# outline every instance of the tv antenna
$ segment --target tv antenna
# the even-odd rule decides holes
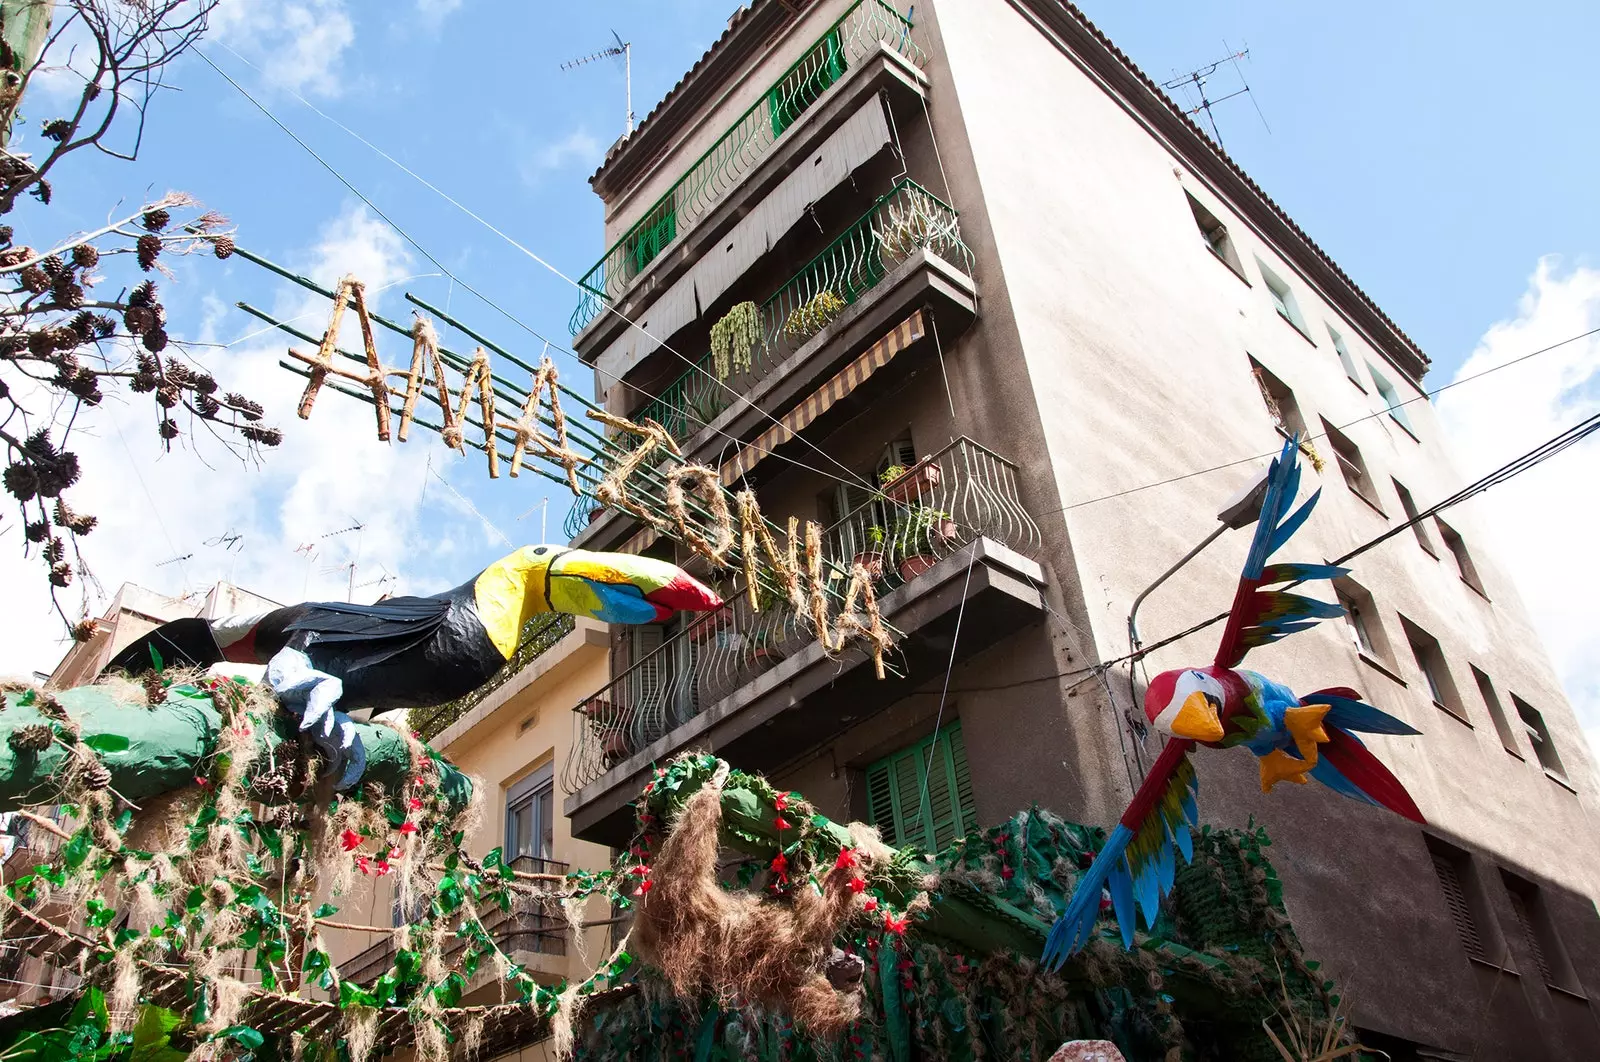
[[[1199,104],[1192,104],[1192,96],[1187,96],[1186,116],[1192,117],[1203,112],[1219,147],[1224,145],[1212,109],[1222,102],[1243,95],[1249,95],[1264,126],[1271,132],[1237,61],[1249,58],[1249,49],[1247,45],[1239,51],[1232,51],[1223,57],[1163,83],[1162,88],[1170,92],[1180,89],[1191,90],[1198,95]],[[1207,84],[1224,65],[1230,65],[1238,75],[1240,88],[1214,98],[1208,94]]]
[[[192,552],[181,555],[156,563],[153,567],[161,567],[173,564],[181,564],[182,562],[193,558],[194,554]]]
[[[243,535],[231,529],[225,533],[205,541],[204,544],[208,547],[215,547],[220,546],[227,551],[233,551],[242,548]]]
[[[631,42],[624,42],[613,29],[614,45],[592,54],[566,61],[560,65],[560,70],[567,71],[605,58],[621,58],[625,77],[625,137],[633,132],[635,124],[635,117],[631,101]]]

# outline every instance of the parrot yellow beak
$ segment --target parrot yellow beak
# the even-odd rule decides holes
[[[1185,699],[1171,725],[1171,732],[1175,737],[1202,742],[1215,742],[1221,740],[1225,732],[1217,709],[1203,692],[1197,690]]]

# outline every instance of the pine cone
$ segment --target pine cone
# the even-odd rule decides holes
[[[154,268],[162,248],[162,241],[158,236],[148,233],[139,237],[136,243],[136,253],[138,262],[142,270],[147,272]]]
[[[54,498],[77,481],[80,475],[80,469],[77,455],[70,453],[58,454],[48,465],[39,468],[38,477],[38,494],[44,497]]]
[[[83,535],[90,533],[97,526],[98,519],[95,515],[75,515],[68,523],[69,529],[76,534]]]
[[[260,776],[254,780],[253,787],[259,795],[269,802],[275,799],[283,799],[288,797],[289,791],[289,779],[281,772],[275,771]],[[290,809],[292,816],[294,810]]]
[[[169,359],[166,368],[166,376],[169,381],[181,386],[187,384],[191,375],[189,368],[183,363]]]
[[[169,418],[161,421],[158,428],[158,432],[162,438],[169,441],[179,436],[180,430],[177,424]]]
[[[99,261],[99,250],[91,244],[81,244],[74,247],[71,252],[73,262],[78,266],[84,268],[93,268]]]
[[[0,479],[6,490],[19,501],[24,502],[31,500],[38,493],[39,477],[37,470],[32,463],[12,463],[0,475]]]
[[[58,537],[52,537],[42,550],[45,560],[53,565],[63,560],[65,552],[62,540]]]
[[[84,785],[87,790],[94,791],[104,790],[110,785],[112,778],[111,770],[97,760],[85,767],[82,776]]]
[[[41,177],[30,192],[44,205],[50,205],[52,194],[52,189],[50,183]]]
[[[40,135],[45,138],[59,142],[65,141],[71,130],[71,124],[67,119],[57,118],[45,122],[40,130]]]
[[[0,225],[0,244],[7,244],[11,243],[14,234],[12,226],[7,225]]]
[[[141,305],[130,305],[124,312],[123,323],[129,333],[136,335],[140,335],[156,326],[154,314],[148,307]]]
[[[142,343],[149,350],[153,352],[160,352],[167,346],[168,336],[164,329],[158,326],[146,332],[142,337]]]
[[[213,377],[205,373],[196,373],[193,378],[191,385],[196,392],[207,395],[214,394],[218,388],[218,384]]]
[[[153,705],[164,703],[167,696],[165,683],[158,671],[146,671],[143,676],[143,684],[148,704]]]
[[[238,410],[242,416],[251,421],[259,420],[263,413],[263,407],[259,404],[240,394],[231,392],[224,395],[224,403]]]
[[[82,341],[78,332],[69,326],[62,326],[50,330],[54,346],[58,350],[71,351]]]
[[[100,628],[98,619],[89,618],[74,624],[71,629],[71,633],[74,640],[80,643],[90,641],[99,633]]]
[[[25,267],[20,273],[19,279],[23,287],[31,293],[41,294],[50,288],[50,279],[46,273],[36,265]]]
[[[72,317],[67,326],[77,333],[81,341],[87,342],[94,338],[96,315],[87,311],[81,311]]]
[[[38,264],[48,276],[55,278],[62,274],[65,267],[63,261],[59,256],[52,254],[43,258]]]
[[[50,571],[49,580],[52,585],[61,588],[69,586],[73,575],[71,566],[63,562],[54,565]]]
[[[97,338],[105,338],[115,335],[117,324],[115,319],[108,315],[100,314],[95,316],[94,326]]]
[[[152,281],[146,280],[135,287],[130,293],[127,299],[128,306],[148,306],[156,301],[157,293],[157,285]]]
[[[36,543],[45,541],[49,536],[50,524],[46,521],[29,522],[25,528],[25,537],[30,542]]]
[[[270,447],[278,446],[282,441],[282,433],[278,429],[251,425],[244,425],[239,429],[242,436],[248,440]]]
[[[104,396],[98,385],[98,375],[91,370],[82,367],[67,385],[67,389],[76,397],[87,405],[93,406],[97,405],[102,401]]]
[[[156,401],[163,408],[173,408],[179,403],[181,395],[179,389],[171,383],[167,383],[160,386],[156,393]]]
[[[233,255],[235,248],[235,242],[232,237],[224,235],[216,237],[213,241],[213,251],[216,258],[220,260],[225,260]]]
[[[7,739],[12,749],[19,753],[44,751],[50,747],[54,740],[54,730],[48,723],[35,723],[16,728]]]
[[[154,390],[158,384],[157,376],[139,371],[131,378],[129,386],[135,393],[147,393]]]
[[[220,411],[221,407],[219,402],[212,396],[208,394],[200,394],[196,401],[196,408],[201,415],[208,418],[214,418]]]
[[[52,294],[57,307],[67,310],[77,309],[83,305],[84,299],[84,292],[81,286],[70,278],[70,275],[66,275],[53,286]]]
[[[54,349],[54,337],[53,330],[47,329],[42,329],[28,335],[28,347],[31,353],[43,357],[52,353]]]
[[[170,213],[164,209],[155,209],[145,213],[143,217],[143,224],[148,231],[153,233],[162,231],[170,222]]]

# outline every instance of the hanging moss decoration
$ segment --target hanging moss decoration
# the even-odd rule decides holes
[[[726,381],[734,371],[749,372],[752,367],[752,353],[758,344],[764,343],[764,334],[759,308],[755,302],[745,301],[735,305],[711,328],[710,341],[714,367],[720,381]]]
[[[824,289],[807,302],[791,312],[786,319],[783,328],[785,334],[794,342],[802,342],[819,332],[836,318],[847,306],[846,301],[831,290]]]

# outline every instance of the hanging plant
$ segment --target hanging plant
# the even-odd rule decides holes
[[[830,290],[824,289],[807,302],[790,313],[784,324],[784,333],[797,341],[808,339],[828,325],[847,305],[845,300]]]
[[[752,352],[764,339],[759,307],[752,300],[735,304],[711,329],[710,340],[715,370],[719,379],[725,381],[735,368],[742,372],[749,372],[752,366]]]

